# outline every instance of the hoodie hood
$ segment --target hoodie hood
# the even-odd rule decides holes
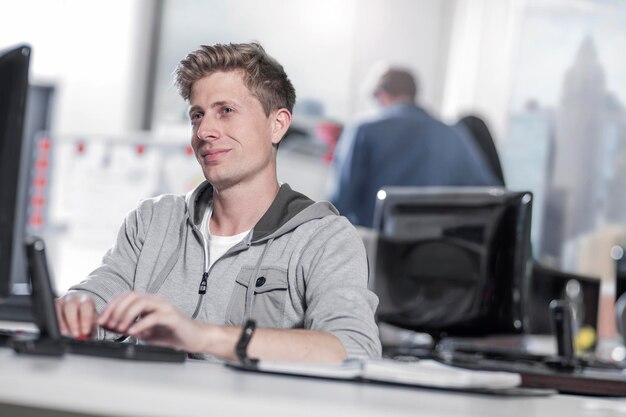
[[[290,232],[302,224],[315,219],[319,219],[331,215],[340,215],[334,206],[328,202],[315,202],[304,195],[291,189],[287,183],[281,185],[278,193],[269,208],[253,228],[251,235],[251,244],[274,238]],[[201,224],[203,216],[212,199],[213,191],[211,184],[205,181],[187,194],[185,198],[190,220],[197,226]]]

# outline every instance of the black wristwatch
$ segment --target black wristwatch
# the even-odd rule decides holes
[[[242,365],[247,366],[251,366],[255,367],[258,362],[258,359],[250,358],[247,354],[247,350],[248,346],[256,328],[256,322],[253,320],[247,320],[243,326],[241,335],[236,345],[235,352],[238,358]]]

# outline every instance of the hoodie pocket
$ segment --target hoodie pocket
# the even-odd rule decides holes
[[[257,327],[269,327],[278,328],[282,327],[288,286],[287,271],[276,268],[263,268],[255,275],[255,268],[243,268],[237,276],[235,286],[227,309],[226,322],[232,325],[241,325],[246,315],[257,322]]]

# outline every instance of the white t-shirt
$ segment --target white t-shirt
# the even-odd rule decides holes
[[[208,269],[212,266],[215,261],[225,254],[229,249],[241,241],[250,231],[250,229],[239,234],[231,236],[219,236],[211,234],[209,228],[209,222],[212,215],[212,205],[209,205],[205,212],[201,226],[201,231],[206,242],[208,242],[208,252],[205,246],[205,255],[209,260]]]

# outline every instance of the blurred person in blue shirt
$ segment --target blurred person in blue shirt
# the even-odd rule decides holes
[[[356,226],[372,227],[376,195],[380,188],[387,186],[475,186],[502,185],[499,179],[494,176],[483,156],[470,139],[432,116],[416,103],[417,84],[411,72],[398,68],[389,68],[379,77],[373,94],[381,109],[375,116],[346,127],[340,139],[333,163],[336,175],[336,181],[331,197],[331,203]]]

